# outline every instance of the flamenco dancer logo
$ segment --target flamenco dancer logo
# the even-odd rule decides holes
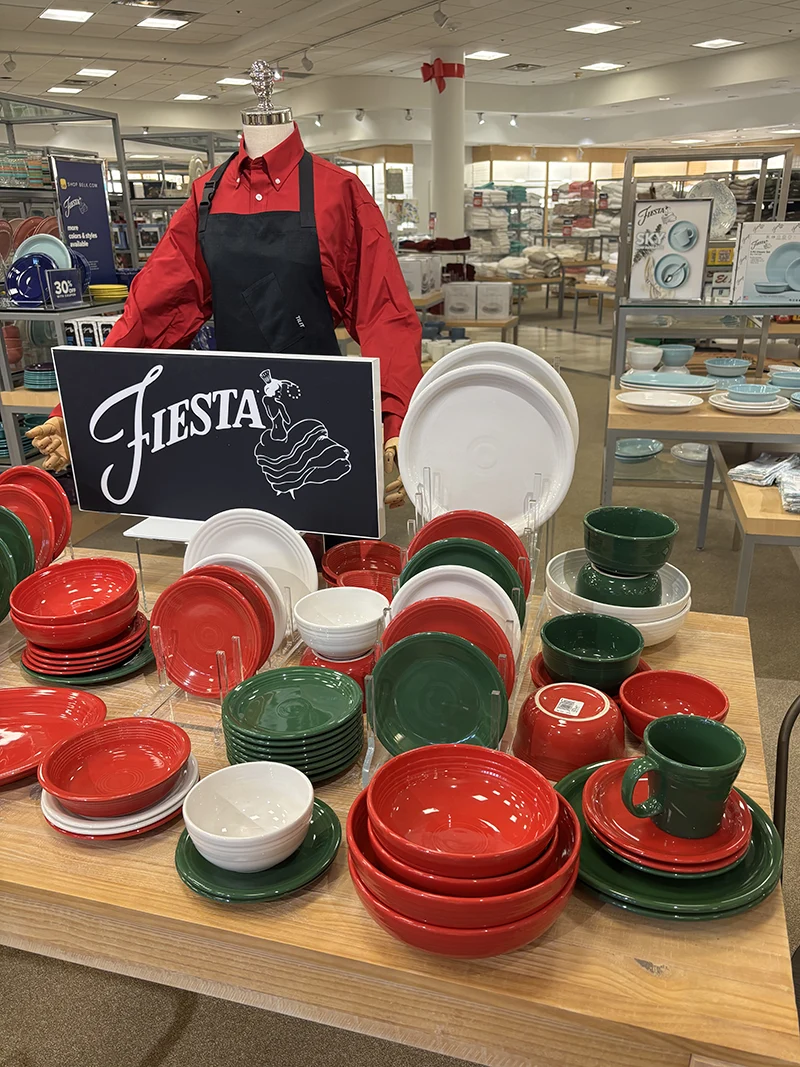
[[[254,451],[255,458],[270,487],[278,495],[287,493],[293,497],[303,486],[338,481],[351,471],[350,450],[330,438],[326,425],[318,420],[309,418],[293,421],[286,403],[299,400],[301,396],[301,389],[291,381],[273,378],[269,369],[260,374],[264,384],[261,400],[266,416],[266,426]]]

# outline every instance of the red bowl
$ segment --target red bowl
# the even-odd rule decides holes
[[[469,510],[456,510],[440,515],[425,524],[412,540],[408,550],[409,558],[426,546],[436,541],[453,537],[458,537],[478,540],[500,551],[510,562],[521,578],[526,598],[530,590],[531,574],[528,554],[518,535],[500,519],[487,513]]]
[[[375,663],[375,655],[372,651],[356,659],[344,661],[330,660],[320,656],[308,647],[301,656],[300,665],[305,666],[321,667],[331,669],[347,675],[359,684],[363,693],[365,679],[371,672]]]
[[[591,687],[572,682],[560,682],[543,687],[525,701],[521,710],[513,743],[514,755],[533,766],[551,781],[557,781],[578,768],[591,763],[619,759],[625,756],[625,737],[623,717],[617,705],[604,693]]]
[[[482,650],[497,667],[503,679],[507,695],[512,693],[516,673],[512,648],[502,628],[494,618],[482,609],[466,601],[451,597],[431,597],[411,604],[396,615],[389,623],[382,635],[381,640],[384,651],[400,640],[413,634],[429,632],[442,632],[454,634],[469,641]]]
[[[406,917],[388,907],[375,897],[360,878],[352,859],[348,857],[349,871],[357,893],[365,908],[375,921],[389,933],[411,946],[434,954],[471,959],[483,958],[503,954],[528,944],[543,934],[556,920],[563,910],[572,893],[578,875],[577,864],[569,880],[560,893],[541,909],[522,919],[509,923],[477,929],[460,929],[423,923]]]
[[[641,674],[634,674],[623,682],[619,692],[619,702],[626,721],[634,735],[641,740],[645,729],[649,723],[660,717],[677,714],[691,714],[724,722],[729,709],[728,697],[722,689],[703,677],[684,672],[671,670],[656,670]]]
[[[126,606],[113,614],[86,622],[64,623],[57,625],[32,624],[19,619],[12,608],[11,617],[17,628],[30,642],[48,649],[80,649],[110,641],[125,631],[138,612],[138,596]]]
[[[58,799],[69,812],[88,817],[114,817],[133,813],[156,803],[169,792],[191,753],[190,738],[182,728],[168,721],[148,718],[119,718],[105,723],[66,740],[51,749],[39,767],[39,781],[43,788]]]
[[[378,769],[369,786],[367,795],[370,823],[384,847],[405,862],[432,873],[458,877],[482,877],[508,873],[523,868],[542,852],[552,835],[559,812],[558,797],[551,785],[535,769],[506,753],[472,745],[444,744],[427,746],[397,755]]]
[[[400,547],[389,542],[366,540],[356,540],[341,543],[329,549],[322,558],[322,571],[329,584],[337,584],[337,579],[346,572],[355,571],[375,571],[398,576],[403,568],[403,553]]]
[[[559,816],[556,832],[558,843],[556,854],[546,871],[544,879],[516,892],[486,897],[451,896],[428,892],[407,885],[384,870],[369,841],[366,794],[364,790],[351,807],[347,823],[347,838],[350,857],[363,883],[382,903],[407,917],[421,922],[463,929],[479,928],[513,922],[526,917],[548,904],[565,886],[578,862],[580,847],[580,829],[576,815],[563,799],[559,799]]]
[[[10,607],[16,618],[24,622],[50,626],[82,622],[103,618],[113,614],[138,598],[136,570],[125,561],[110,558],[93,557],[65,561],[35,572],[17,584],[10,596]]]
[[[367,570],[356,570],[346,572],[339,576],[336,585],[373,589],[379,592],[391,602],[394,595],[394,579],[396,575],[386,572]]]
[[[542,653],[538,652],[531,662],[530,667],[530,671],[532,682],[536,689],[555,683],[557,681],[549,673],[544,663]],[[630,677],[635,677],[644,672],[652,670],[644,659],[640,659],[639,663],[634,674]],[[618,694],[612,691],[608,695],[613,698]]]

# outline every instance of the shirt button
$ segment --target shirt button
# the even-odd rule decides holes
[[[258,193],[256,194],[255,195],[255,199],[260,202],[262,199],[262,194]]]
[[[281,184],[281,180],[278,178],[275,179],[275,184],[278,185],[280,185]]]

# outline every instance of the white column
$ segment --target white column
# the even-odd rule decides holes
[[[430,81],[431,107],[432,174],[431,208],[437,215],[435,235],[439,237],[454,238],[464,236],[464,191],[465,125],[465,78],[447,78],[445,92],[439,93],[435,80]],[[464,63],[464,51],[458,48],[436,47],[431,52],[431,62],[438,58],[447,63]]]

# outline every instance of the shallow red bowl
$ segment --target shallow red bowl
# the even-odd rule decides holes
[[[427,746],[397,755],[379,768],[368,787],[367,800],[372,829],[386,849],[405,862],[432,873],[458,877],[483,877],[508,873],[526,866],[543,851],[553,832],[559,811],[558,795],[540,773],[512,755],[478,746],[453,744]]]
[[[359,684],[363,693],[365,679],[371,672],[375,663],[375,655],[372,651],[356,659],[344,661],[331,660],[321,657],[311,649],[307,648],[301,657],[300,666],[307,666],[322,667],[334,670],[347,675]]]
[[[39,767],[39,783],[72,813],[89,817],[113,817],[132,813],[156,803],[168,793],[189,757],[191,750],[190,738],[182,728],[168,721],[148,718],[118,718],[70,738],[51,749]]]
[[[649,723],[660,717],[677,714],[691,714],[724,722],[729,709],[728,697],[721,688],[705,678],[689,673],[671,670],[654,670],[643,674],[634,674],[623,682],[619,692],[619,703],[631,731],[641,740],[645,729]]]
[[[15,780],[33,772],[46,754],[54,745],[83,730],[95,726],[104,720],[107,706],[100,698],[90,693],[75,689],[36,687],[4,688],[0,700],[0,784]]]
[[[327,550],[322,559],[322,571],[329,584],[336,584],[339,577],[348,571],[376,571],[399,576],[403,566],[402,551],[400,547],[389,542],[366,540],[355,540],[341,543]]]
[[[524,918],[549,903],[565,886],[578,862],[580,847],[580,829],[576,815],[565,801],[559,798],[559,817],[556,830],[558,841],[556,852],[542,880],[516,892],[486,897],[452,896],[422,891],[395,878],[383,868],[379,858],[372,848],[368,833],[368,813],[364,790],[351,807],[347,823],[347,836],[349,855],[366,887],[385,905],[408,917],[422,922],[462,929],[478,928],[513,922]]]
[[[549,673],[544,663],[542,653],[538,652],[531,662],[530,667],[530,672],[532,681],[536,689],[555,683],[556,680]],[[639,663],[634,674],[630,677],[635,677],[644,672],[652,670],[644,659],[640,659]],[[616,693],[613,692],[608,694],[612,698],[616,697]]]
[[[394,573],[369,570],[355,570],[346,572],[338,577],[336,584],[340,586],[358,587],[372,589],[378,591],[391,602],[394,595]]]
[[[70,650],[80,649],[110,641],[126,630],[138,612],[138,597],[132,600],[127,606],[112,614],[105,617],[84,622],[64,623],[55,626],[25,622],[17,617],[12,608],[11,617],[18,630],[32,643],[48,649]]]
[[[56,665],[71,665],[114,657],[121,653],[126,656],[141,645],[146,637],[148,628],[147,617],[139,610],[124,632],[110,641],[86,648],[62,651],[45,648],[29,642],[27,648],[32,658],[50,662]]]
[[[516,673],[513,653],[508,639],[499,623],[490,615],[477,606],[466,601],[450,597],[431,597],[411,604],[396,615],[390,622],[381,636],[381,641],[384,651],[400,640],[413,634],[429,632],[442,632],[454,634],[467,640],[482,650],[498,668],[505,685],[507,696],[512,693]]]
[[[10,594],[10,606],[15,616],[24,622],[46,625],[61,625],[103,618],[116,613],[138,597],[136,571],[127,563],[118,559],[93,557],[65,561],[36,572],[21,581]]]
[[[617,704],[601,691],[576,682],[560,682],[543,687],[525,701],[521,710],[513,743],[514,754],[537,769],[550,781],[557,781],[578,768],[591,763],[623,758],[625,751],[624,721]]]
[[[389,933],[413,947],[435,954],[470,959],[484,958],[509,952],[528,944],[543,934],[556,920],[563,910],[573,891],[578,872],[576,865],[569,880],[560,893],[545,906],[532,914],[515,922],[476,929],[461,929],[423,923],[406,917],[379,901],[360,878],[352,859],[348,857],[349,871],[357,893],[365,908],[375,921]]]
[[[265,594],[252,578],[230,567],[216,564],[208,564],[195,567],[186,573],[183,577],[188,575],[212,577],[225,582],[243,595],[255,613],[262,636],[262,642],[257,666],[261,666],[270,657],[275,635],[275,626],[273,612]]]
[[[409,558],[426,546],[436,541],[453,537],[469,538],[481,541],[500,551],[509,561],[520,576],[526,598],[530,590],[531,574],[528,554],[518,535],[500,519],[487,513],[469,510],[457,510],[440,515],[425,524],[412,540],[408,550]]]

